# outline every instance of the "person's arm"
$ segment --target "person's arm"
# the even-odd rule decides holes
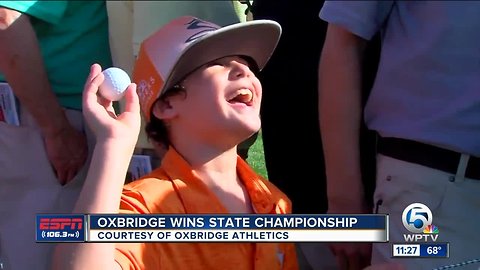
[[[130,159],[125,158],[132,154],[119,147],[120,142],[110,142],[98,143],[95,148],[89,172],[78,202],[73,213],[118,213],[123,182],[116,179],[125,179],[126,171]],[[107,270],[120,268],[115,262],[115,243],[62,243],[55,247],[52,264],[54,269],[62,270],[63,269],[77,270],[90,269],[103,269]]]
[[[125,111],[121,114],[116,116],[111,103],[97,96],[98,88],[104,78],[99,65],[93,65],[84,90],[83,109],[85,117],[90,127],[95,133],[97,141],[85,183],[75,207],[74,213],[118,213],[123,185],[130,160],[133,153],[140,129],[140,111],[138,98],[135,85],[131,84],[127,90],[126,95]],[[115,261],[115,243],[66,243],[60,244],[55,248],[53,259],[53,269],[108,269],[121,269]]]
[[[366,41],[336,25],[330,24],[328,29],[319,67],[319,115],[323,145],[325,154],[326,170],[328,182],[328,194],[329,210],[334,211],[357,213],[364,210],[364,201],[363,186],[361,180],[359,134],[362,115],[361,100],[361,64],[363,51],[366,45]]]
[[[362,113],[361,102],[361,65],[363,52],[367,42],[344,29],[334,24],[329,24],[319,66],[319,116],[325,159],[327,181],[328,213],[369,213],[364,197],[364,188],[361,180],[359,134]],[[369,264],[370,248],[369,244],[335,244],[331,246],[336,256],[340,269],[360,269]]]
[[[68,121],[50,86],[36,34],[30,22],[30,18],[26,15],[14,10],[0,7],[0,71],[4,74],[14,93],[21,103],[31,114],[36,121],[44,137],[47,154],[60,182],[65,183],[72,179],[85,162],[87,155],[87,148],[85,136],[73,128]]]

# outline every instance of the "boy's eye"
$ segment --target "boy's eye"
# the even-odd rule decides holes
[[[211,62],[207,64],[207,67],[218,66],[223,66],[223,63],[215,61],[213,62]]]

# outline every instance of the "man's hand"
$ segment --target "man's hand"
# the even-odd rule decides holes
[[[363,269],[370,264],[371,256],[371,243],[333,243],[329,246],[332,252],[336,258],[338,267],[339,270],[359,270]]]
[[[53,92],[50,84],[37,37],[30,20],[29,16],[12,9],[0,8],[0,70],[5,76],[6,80],[12,88],[21,105],[32,115],[41,131],[44,141],[48,158],[61,184],[65,184],[72,179],[84,164],[87,156],[87,146],[85,136],[72,127],[65,116],[62,108]]]
[[[68,125],[59,131],[51,135],[46,135],[44,139],[47,156],[56,174],[58,180],[63,185],[71,181],[78,172],[83,166],[87,158],[88,148],[85,135]]]
[[[404,268],[401,264],[395,263],[381,263],[383,264],[378,264],[372,265],[364,269],[365,270],[405,270],[405,266]]]
[[[337,261],[338,269],[341,270],[360,270],[370,265],[371,260],[372,244],[370,243],[331,243],[329,246]],[[329,207],[328,214],[366,214],[371,212],[362,199],[360,195],[355,197],[352,191],[350,199],[347,194],[339,197],[349,198],[350,200],[345,199],[340,201],[329,200]]]

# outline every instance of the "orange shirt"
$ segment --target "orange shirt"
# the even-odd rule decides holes
[[[217,269],[254,270],[298,269],[294,243],[121,243],[116,245],[116,261],[121,265],[123,270],[137,269],[156,270],[192,270],[199,269],[212,270]],[[126,185],[123,192],[120,209],[120,213],[129,214],[135,213],[146,214],[228,214],[227,210],[212,191],[197,177],[193,173],[190,166],[174,149],[170,148],[163,159],[161,167],[153,171],[149,176]],[[237,163],[237,172],[247,190],[254,210],[259,214],[285,214],[291,212],[291,204],[287,196],[270,183],[259,176],[239,157]]]

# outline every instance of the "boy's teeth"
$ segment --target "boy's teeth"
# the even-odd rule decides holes
[[[247,89],[243,89],[239,91],[239,94],[245,95],[249,95],[251,92],[251,91]]]
[[[253,98],[253,93],[248,89],[242,89],[238,91],[237,90],[236,95],[229,101],[234,101],[246,103],[251,101]]]

